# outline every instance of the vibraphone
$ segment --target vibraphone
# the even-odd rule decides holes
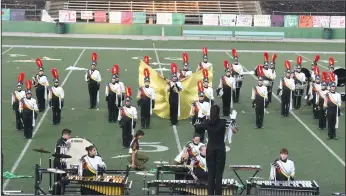
[[[83,187],[87,188],[102,195],[121,195],[128,194],[128,190],[131,188],[132,182],[132,181],[128,182],[128,180],[126,176],[119,175],[113,176],[106,176],[108,175],[102,176],[84,177],[72,175],[71,176],[67,176],[62,180],[65,182],[71,184],[80,184],[82,188]]]
[[[250,182],[254,179],[258,172],[262,171],[262,167],[259,165],[230,165],[229,167],[236,175],[242,185],[243,185],[242,189],[243,190],[239,193],[242,194],[244,190],[245,190],[247,186],[246,185],[240,177],[237,172],[238,171],[253,171],[255,172],[252,176],[249,182]]]
[[[248,182],[247,187],[248,185],[248,189],[250,189],[254,188],[255,190],[253,194],[258,195],[319,195],[319,188],[318,184],[314,181],[256,181],[252,182]]]
[[[157,187],[164,188],[169,188],[171,194],[183,192],[186,192],[190,194],[197,195],[208,195],[208,191],[207,190],[208,186],[206,182],[201,182],[193,180],[154,180],[153,181],[149,181],[147,182],[147,186],[148,194],[149,194],[151,189],[153,195],[158,195],[163,192],[158,191],[158,192],[154,191],[159,188]],[[236,195],[238,188],[238,184],[235,180],[231,179],[223,179],[222,182],[223,195]],[[154,188],[154,190],[153,189],[149,188]]]

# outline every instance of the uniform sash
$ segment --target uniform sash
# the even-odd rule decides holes
[[[261,96],[261,98],[262,96],[264,100],[264,104],[265,106],[266,97],[267,99],[266,95],[263,94],[260,90],[260,88],[259,90],[257,85],[254,89],[256,93],[257,94]],[[264,106],[264,111],[266,111],[266,109]]]
[[[327,96],[328,100],[329,101],[335,104],[337,108],[336,111],[336,121],[335,128],[338,129],[339,118],[338,115],[339,106],[337,102],[338,101],[334,99],[332,95],[331,97],[328,92]]]
[[[211,88],[209,86],[206,88],[204,88],[204,93],[206,98],[207,97],[209,99],[209,103],[211,106],[211,96],[206,90],[207,88]]]
[[[283,80],[283,84],[290,89],[290,103],[289,110],[292,110],[292,91],[293,87],[291,85],[290,87],[289,81],[288,83],[286,76]]]
[[[22,99],[18,91],[15,91],[12,95],[11,97],[12,101],[11,100],[13,106],[14,102],[19,101]]]
[[[207,111],[204,110],[202,106],[199,102],[198,100],[196,103],[196,105],[202,113],[202,114],[206,116],[207,115]]]
[[[127,116],[129,118],[131,118],[131,134],[134,135],[134,131],[133,126],[134,122],[133,115],[128,111],[126,106],[124,107],[123,108],[123,114]]]
[[[148,97],[149,99],[150,97],[150,115],[152,115],[152,97],[148,91],[147,93],[146,87],[142,87],[141,90],[141,96],[142,94]]]
[[[28,109],[32,110],[32,116],[33,114],[32,119],[32,126],[35,127],[35,113],[34,106],[29,103],[28,103],[27,99],[23,99],[23,104],[25,104],[25,105]]]
[[[303,75],[299,73],[295,73],[295,77],[301,82],[303,82],[302,79],[303,79],[301,75]]]
[[[84,159],[85,161],[84,165],[85,163],[85,167],[83,167],[89,170],[89,171],[95,174],[97,174],[98,169],[94,167],[90,161],[89,160],[88,156],[87,155]]]
[[[57,92],[55,91],[53,87],[51,89],[51,93],[58,97],[59,99],[59,109],[61,109],[61,95]]]
[[[93,75],[93,74],[95,71],[95,69],[92,73],[92,70],[89,70],[88,73],[89,77],[95,81],[98,82],[96,79]],[[99,98],[99,89],[97,92],[97,102],[98,104],[100,99]]]
[[[228,82],[226,78],[224,77],[226,76],[222,77],[222,79],[223,83],[230,87],[232,89],[231,94],[231,104],[230,105],[232,110],[233,106],[233,91],[232,84]]]

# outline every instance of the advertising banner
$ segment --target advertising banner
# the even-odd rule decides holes
[[[107,15],[105,14],[108,14],[104,11],[95,11],[94,14],[94,22],[101,23],[106,23],[107,21]]]
[[[173,13],[172,16],[172,24],[182,25],[185,24],[185,15],[180,13]]]
[[[313,23],[312,27],[325,28],[329,28],[330,22],[330,16],[313,16]]]
[[[59,10],[59,22],[64,23],[72,23],[76,22],[76,11],[66,10]]]
[[[219,19],[219,15],[217,14],[203,14],[203,25],[214,25],[218,26]]]
[[[220,26],[236,26],[236,17],[238,17],[234,14],[221,14],[219,18],[219,22]]]
[[[330,21],[330,28],[345,28],[345,16],[331,16]]]
[[[271,16],[269,15],[254,15],[254,26],[265,27],[270,27],[271,25]]]
[[[81,19],[85,20],[89,20],[93,19],[93,12],[91,11],[81,11]]]
[[[253,16],[251,15],[237,15],[237,17],[236,26],[247,27],[252,26],[252,20]]]
[[[304,16],[302,15],[300,16],[299,17],[299,28],[311,28],[313,23],[313,17],[309,15]]]
[[[172,13],[157,13],[156,16],[156,24],[168,24],[166,25],[172,24]]]
[[[121,24],[132,24],[133,12],[122,12],[121,15]]]
[[[3,20],[10,20],[10,14],[11,10],[9,9],[1,9],[2,19]]]
[[[11,9],[11,21],[24,21],[25,19],[25,10],[19,9]]]
[[[298,15],[285,15],[284,18],[284,27],[298,27],[299,21],[299,19]]]
[[[271,18],[271,26],[274,27],[283,27],[284,25],[284,15],[272,15]]]
[[[134,24],[145,24],[146,22],[146,13],[144,12],[135,12],[133,13],[132,22]]]
[[[112,23],[121,24],[122,17],[122,13],[120,12],[109,12],[109,23]]]

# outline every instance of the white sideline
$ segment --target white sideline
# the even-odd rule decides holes
[[[290,111],[291,115],[309,132],[315,139],[321,143],[323,147],[333,155],[345,168],[345,162],[325,143],[305,124],[293,111]],[[273,93],[274,98],[280,102],[281,104],[281,101],[276,94]],[[248,71],[243,64],[243,69],[248,72]],[[230,54],[226,52],[227,55],[231,57],[233,57]],[[251,75],[253,78],[257,80],[257,78],[253,75]]]
[[[21,153],[17,159],[10,172],[13,173],[15,172],[24,156],[30,145],[33,140],[34,139],[29,139],[26,144]],[[50,108],[48,107],[43,114],[34,130],[33,134],[33,138],[35,135],[38,131]],[[63,87],[67,81],[73,70],[70,70],[64,79],[61,85],[61,87]],[[86,49],[83,49],[74,64],[73,67],[76,66]],[[7,179],[4,183],[3,185],[3,189],[5,189],[9,183],[11,179]]]
[[[118,47],[106,47],[84,46],[51,46],[29,45],[2,45],[2,47],[24,48],[34,48],[61,49],[83,49],[104,50],[111,50],[138,51],[167,51],[188,52],[199,52],[202,50],[200,49],[183,49],[161,48],[140,48]],[[282,53],[294,54],[298,53],[305,54],[314,54],[318,53],[323,54],[345,54],[345,52],[331,51],[296,51],[274,50],[237,50],[238,52],[245,53],[261,53],[265,52],[274,53]],[[208,51],[213,52],[231,52],[231,49],[208,49]]]
[[[10,48],[6,50],[3,52],[2,51],[2,55],[13,49],[15,47],[10,47]]]

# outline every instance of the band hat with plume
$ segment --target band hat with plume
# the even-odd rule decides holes
[[[312,66],[317,66],[318,64],[319,58],[320,60],[320,55],[316,55],[312,63]]]
[[[149,66],[150,66],[149,63],[149,56],[144,56],[144,62]]]
[[[43,64],[42,60],[40,58],[36,58],[36,64],[38,68],[36,68],[40,71],[44,71]]]
[[[236,49],[232,48],[232,53],[233,61],[236,62],[238,61],[238,57]]]
[[[112,68],[111,69],[112,74],[112,78],[118,78],[119,76],[119,65],[118,64],[114,64]]]
[[[206,46],[205,45],[202,49],[203,59],[208,59],[208,51]]]
[[[256,69],[259,82],[260,81],[264,80],[263,79],[264,74],[263,69],[263,65],[259,64],[260,65],[257,65]]]
[[[297,56],[296,62],[297,64],[297,68],[301,68],[302,62],[302,56]]]
[[[96,52],[93,52],[92,55],[92,60],[91,58],[92,62],[92,65],[95,65],[96,67],[97,63],[98,56]]]
[[[331,57],[329,59],[329,66],[330,68],[334,68],[334,59],[335,58]]]
[[[209,82],[208,74],[208,70],[206,69],[201,70],[203,71],[203,82]]]
[[[144,82],[150,82],[150,72],[148,68],[145,68],[143,72],[144,78]]]
[[[231,66],[228,61],[229,60],[224,60],[224,64],[225,72],[231,72]]]
[[[25,79],[25,74],[26,73],[22,72],[18,75],[17,80],[17,86],[22,86],[23,85],[24,77]]]
[[[177,67],[176,63],[172,62],[171,65],[171,73],[172,77],[177,77]]]
[[[275,65],[276,60],[277,56],[277,55],[275,52],[272,56],[271,60],[271,64],[274,65]]]
[[[26,86],[25,84],[26,88],[26,94],[31,94],[32,82],[32,80],[26,80]]]
[[[188,54],[185,52],[183,52],[182,57],[183,61],[183,65],[186,66],[190,65],[189,64]]]
[[[269,56],[268,52],[264,52],[264,66],[267,66],[269,63]]]
[[[202,81],[198,81],[197,83],[198,91],[198,96],[200,97],[204,97],[204,89]]]
[[[127,101],[131,102],[132,98],[131,95],[132,97],[132,88],[131,87],[127,87],[126,90],[125,94],[126,92],[126,97],[125,101]]]
[[[52,68],[51,72],[53,79],[54,82],[59,82],[59,76],[58,72],[56,68]]]
[[[286,70],[286,73],[290,73],[291,71],[291,65],[289,61],[287,60],[286,60],[284,65]]]

